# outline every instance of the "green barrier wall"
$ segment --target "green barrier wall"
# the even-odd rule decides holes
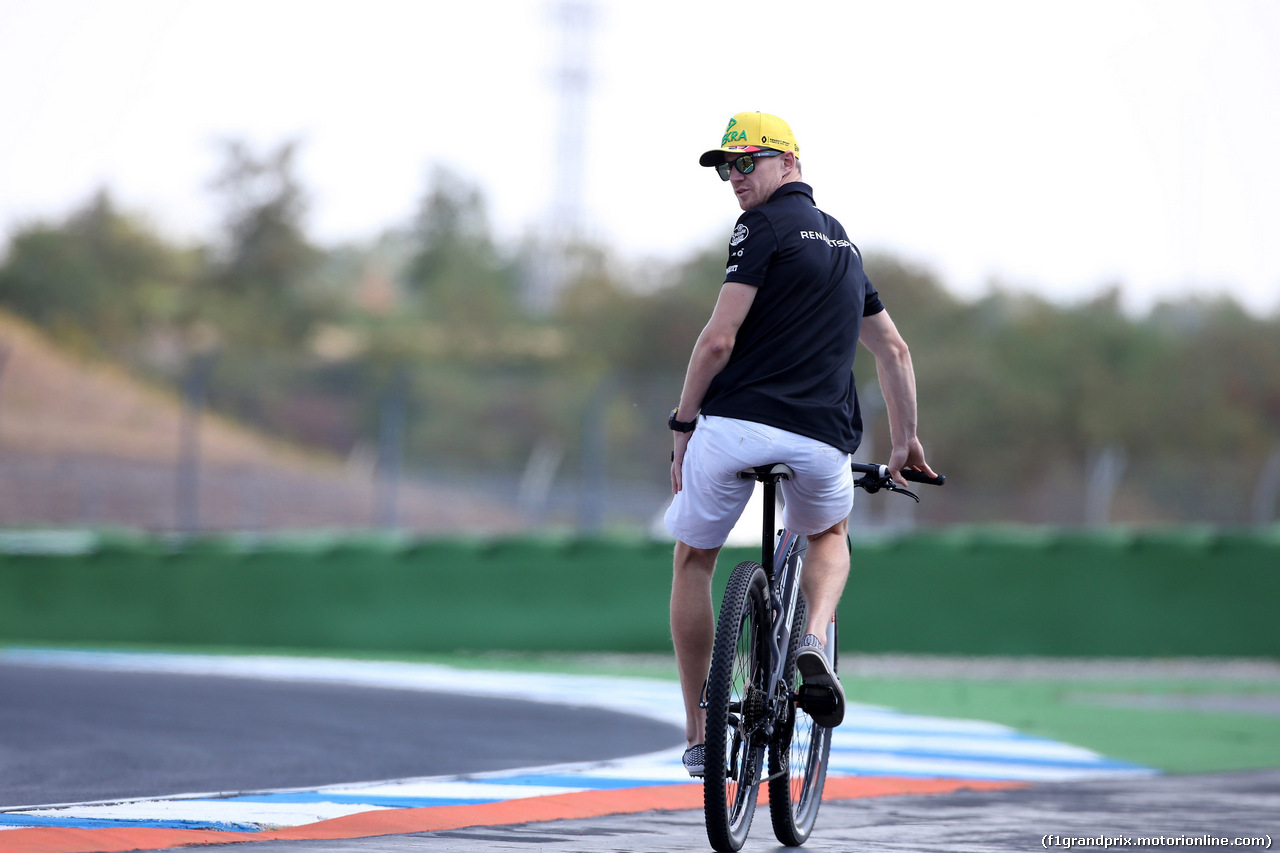
[[[472,649],[668,651],[669,546],[609,541],[407,541],[390,539],[266,540],[211,539],[176,546],[158,538],[89,536],[74,547],[9,547],[0,539],[0,643],[215,645],[304,649],[432,652]],[[1280,598],[1280,534],[1199,532],[1088,535],[1048,531],[949,530],[854,546],[853,569],[841,609],[841,647],[851,651],[956,654],[1280,656],[1280,636],[1275,617]],[[721,559],[716,599],[736,561],[757,556],[751,549],[727,549]]]

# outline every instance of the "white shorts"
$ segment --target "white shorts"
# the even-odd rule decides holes
[[[784,463],[793,469],[795,477],[780,484],[784,505],[782,523],[787,529],[805,536],[823,532],[848,517],[853,505],[853,483],[849,454],[817,440],[763,424],[728,418],[703,416],[691,439],[682,464],[682,490],[676,494],[664,517],[667,529],[676,539],[695,548],[711,549],[723,546],[756,486],[756,481],[737,478],[738,471],[769,464]]]

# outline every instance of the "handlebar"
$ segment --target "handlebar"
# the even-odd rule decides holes
[[[852,462],[851,469],[854,473],[864,475],[854,482],[855,488],[861,488],[870,493],[885,490],[904,494],[919,503],[919,497],[912,492],[898,485],[890,476],[888,466],[882,464]],[[901,474],[906,481],[940,486],[946,483],[945,475],[930,476],[924,473],[910,469],[902,469]]]

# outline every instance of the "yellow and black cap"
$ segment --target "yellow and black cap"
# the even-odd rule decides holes
[[[724,163],[724,153],[752,153],[764,149],[793,152],[798,158],[800,150],[794,134],[788,124],[777,116],[759,112],[744,112],[733,116],[725,130],[719,147],[709,150],[702,154],[699,161],[701,166],[713,167]]]

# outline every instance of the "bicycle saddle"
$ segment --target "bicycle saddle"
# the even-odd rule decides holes
[[[788,465],[781,463],[769,464],[771,465],[758,466],[738,472],[737,476],[741,479],[754,479],[763,482],[770,479],[776,481],[782,479],[790,479],[794,476],[794,472]]]

